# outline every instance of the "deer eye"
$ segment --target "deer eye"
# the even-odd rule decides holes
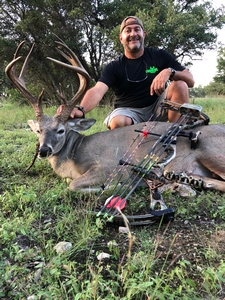
[[[57,134],[61,134],[60,135],[64,134],[64,129],[59,129],[61,130],[57,131]]]

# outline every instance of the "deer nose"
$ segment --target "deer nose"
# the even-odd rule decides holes
[[[39,149],[39,154],[38,152],[39,156],[39,157],[43,158],[51,155],[52,153],[52,149],[48,147],[42,147],[40,148]]]

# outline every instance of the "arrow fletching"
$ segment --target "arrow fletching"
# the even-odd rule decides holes
[[[108,208],[112,208],[116,209],[119,208],[121,210],[125,208],[126,204],[126,200],[122,198],[119,196],[115,197],[112,198],[111,196],[110,198],[106,200],[107,205],[105,206]]]

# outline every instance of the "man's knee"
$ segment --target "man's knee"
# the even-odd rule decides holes
[[[188,85],[186,84],[187,83],[181,80],[177,80],[179,81],[173,81],[170,86],[170,90],[175,91],[185,91],[183,90],[187,91],[188,89]]]
[[[167,96],[168,100],[174,101],[177,102],[188,102],[189,100],[189,92],[188,87],[186,83],[186,82],[180,80],[178,81],[173,81],[169,87],[168,93]]]
[[[113,118],[112,119],[109,125],[109,127],[111,130],[116,128],[128,126],[133,124],[133,123],[132,119],[126,116],[119,115]]]

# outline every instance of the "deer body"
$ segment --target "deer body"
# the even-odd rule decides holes
[[[56,173],[62,177],[71,179],[70,190],[77,190],[92,187],[100,187],[116,168],[119,176],[121,175],[119,171],[124,166],[118,167],[119,160],[123,158],[127,150],[129,150],[125,157],[132,156],[131,162],[137,165],[142,161],[146,154],[151,150],[158,138],[151,135],[143,138],[142,134],[138,134],[135,130],[142,130],[146,124],[142,123],[86,136],[79,134],[76,130],[76,123],[79,123],[79,130],[81,130],[82,122],[84,123],[84,130],[87,129],[87,123],[93,124],[94,121],[90,119],[76,119],[68,122],[65,132],[65,137],[58,141],[60,146],[55,143],[50,145],[49,141],[58,140],[53,136],[57,131],[53,128],[48,128],[46,131],[42,130],[42,134],[39,134],[40,149],[50,147],[51,149],[51,154],[48,159]],[[191,149],[189,138],[180,136],[177,140],[176,150],[176,157],[165,167],[165,171],[170,172],[174,172],[178,174],[185,173],[196,178],[203,178],[211,181],[208,188],[215,188],[225,192],[225,158],[225,151],[223,139],[225,132],[225,125],[217,125],[199,126],[190,131],[201,131],[200,138],[196,149]],[[148,124],[152,129],[152,133],[163,134],[171,124],[162,122]],[[123,176],[124,179],[128,176],[127,169]],[[143,139],[139,146],[135,149],[141,139]],[[131,149],[131,145],[134,140],[136,141]],[[61,128],[63,124],[57,126]]]

